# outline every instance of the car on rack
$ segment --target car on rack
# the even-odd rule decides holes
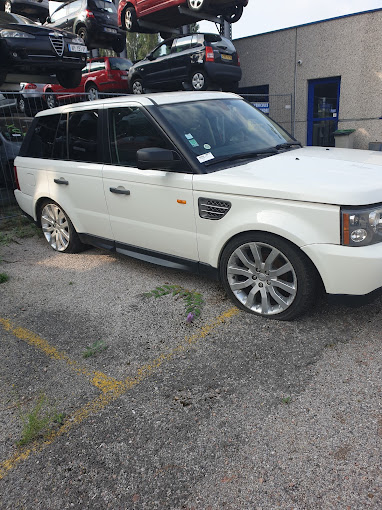
[[[219,279],[233,302],[243,310],[267,318],[289,320],[311,309],[322,288],[329,294],[364,295],[382,287],[382,152],[318,147],[304,147],[281,127],[239,96],[221,92],[177,92],[142,96],[128,96],[63,106],[37,114],[25,138],[15,165],[18,187],[14,193],[22,211],[40,225],[47,243],[58,252],[73,253],[91,245],[171,268],[184,270]]]
[[[68,102],[83,101],[87,99],[92,100],[97,99],[100,93],[115,93],[124,94],[128,93],[128,72],[133,63],[130,60],[118,57],[100,57],[89,60],[86,66],[82,71],[82,76],[80,84],[77,88],[71,89],[66,89],[56,84],[49,84],[45,85],[43,95],[48,108],[52,108],[61,103]]]
[[[23,15],[34,21],[38,21],[43,24],[49,14],[49,0],[3,0],[0,2],[3,6],[4,11],[8,13],[13,13]]]
[[[69,32],[61,30],[53,30],[47,27],[39,25],[23,16],[0,12],[0,87],[6,80],[8,73],[20,74],[49,75],[55,75],[59,83],[64,87],[74,87],[78,85],[81,79],[81,70],[86,63],[87,49],[81,38]]]
[[[205,90],[211,86],[221,88],[227,91],[235,91],[242,76],[239,57],[233,43],[229,40],[217,34],[198,34],[194,34],[174,37],[166,40],[160,44],[142,60],[134,64],[129,71],[129,83],[130,91],[135,94],[140,94],[147,90],[179,90],[183,88],[190,88],[196,91]]]
[[[68,30],[76,34],[83,39],[85,45],[90,49],[100,48],[111,49],[118,53],[122,52],[126,47],[126,34],[118,27],[117,10],[112,0],[71,0],[60,5],[47,19],[46,26]]]
[[[248,4],[248,0],[144,0],[120,0],[118,10],[118,21],[120,27],[130,32],[150,31],[139,26],[138,20],[153,23],[167,27],[178,27],[184,25],[195,23],[195,14],[200,14],[200,19],[203,19],[203,14],[208,14],[216,16],[221,15],[227,21],[231,23],[238,21],[242,15],[244,7]],[[183,8],[181,13],[178,8]]]

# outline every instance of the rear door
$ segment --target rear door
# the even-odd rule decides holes
[[[168,80],[175,81],[181,83],[186,80],[189,76],[192,64],[193,58],[192,58],[194,51],[192,48],[192,41],[193,37],[192,35],[183,37],[174,40],[170,58],[170,72],[168,76]]]

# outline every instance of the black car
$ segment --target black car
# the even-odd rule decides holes
[[[242,75],[239,58],[236,50],[231,41],[217,34],[193,34],[168,39],[159,45],[141,61],[130,68],[129,75],[129,85],[131,93],[142,94],[146,89],[159,90],[178,90],[182,88],[190,88],[196,91],[205,90],[210,86],[220,87],[224,90],[235,91]]]
[[[65,29],[74,33],[81,37],[86,45],[89,49],[100,48],[111,49],[118,53],[122,52],[126,46],[126,37],[125,32],[118,28],[117,13],[116,8],[111,0],[74,0],[65,3],[55,10],[47,20],[46,25],[55,28]]]
[[[41,26],[22,16],[0,12],[0,86],[5,82],[8,73],[19,73],[43,75],[51,75],[55,74],[59,83],[66,88],[76,87],[81,81],[81,70],[86,64],[87,49],[81,38],[70,33],[58,30],[54,30]]]

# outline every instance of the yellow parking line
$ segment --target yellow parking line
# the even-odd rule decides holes
[[[41,452],[58,438],[83,422],[91,415],[101,411],[108,405],[136,386],[153,373],[166,362],[170,361],[180,352],[186,351],[191,346],[195,346],[202,340],[212,331],[240,312],[238,308],[233,308],[217,317],[213,322],[202,327],[200,331],[189,337],[186,337],[184,343],[180,344],[168,353],[162,355],[155,359],[150,363],[144,365],[137,370],[137,376],[134,378],[126,378],[124,382],[116,381],[117,384],[105,386],[103,392],[96,398],[78,410],[57,430],[52,432],[41,442],[37,441],[28,447],[20,448],[8,459],[0,463],[0,481],[11,470],[16,467],[19,463],[27,459],[32,454]],[[5,319],[0,319],[0,323],[4,328],[11,332],[18,331],[23,328],[11,328]],[[53,359],[63,359],[62,357],[56,358],[56,354],[60,353],[46,343]]]
[[[19,339],[34,347],[43,353],[51,359],[65,362],[68,366],[78,374],[86,376],[91,381],[89,382],[103,392],[114,391],[118,386],[123,386],[122,382],[108,376],[98,371],[92,371],[81,365],[76,361],[69,358],[66,353],[58,350],[52,346],[44,339],[24,328],[15,326],[8,319],[0,318],[0,326],[2,326],[4,330],[9,332]]]

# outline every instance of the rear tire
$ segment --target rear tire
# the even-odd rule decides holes
[[[57,71],[56,76],[59,83],[62,87],[68,89],[72,89],[78,87],[81,81],[82,75],[82,74],[81,70],[74,70],[70,71]]]
[[[48,93],[47,91],[45,98],[48,109],[55,108],[57,105],[58,107],[58,102],[55,95],[54,96],[53,92],[49,91]]]
[[[93,101],[99,98],[98,97],[99,92],[97,86],[93,84],[92,84],[88,86],[87,85],[85,92],[86,90],[87,95],[87,99],[90,101]]]
[[[196,70],[198,71],[193,71],[191,77],[191,86],[193,91],[203,91],[207,90],[209,83],[206,73],[202,70]]]
[[[12,11],[12,5],[10,0],[5,0],[4,5],[4,12],[9,13],[13,12]]]
[[[52,200],[45,200],[40,208],[39,218],[43,234],[52,249],[59,252],[72,253],[76,253],[82,251],[86,246],[81,242],[77,233],[70,219],[64,210],[57,203]]]
[[[86,46],[88,46],[89,41],[88,32],[86,28],[85,27],[81,27],[76,31],[77,35],[81,38]]]
[[[187,0],[188,6],[190,10],[198,12],[208,8],[209,2],[209,0]]]
[[[224,20],[230,23],[234,23],[238,21],[239,21],[242,16],[243,12],[243,6],[237,6],[227,13],[226,12],[223,16]]]
[[[137,17],[135,9],[133,7],[129,7],[125,10],[124,17],[124,28],[129,32],[136,32],[140,29],[139,28],[137,21]]]

